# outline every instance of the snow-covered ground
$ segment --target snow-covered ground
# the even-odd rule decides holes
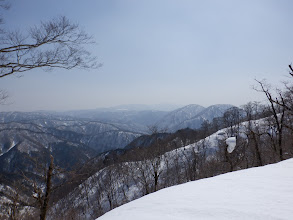
[[[210,178],[200,180],[164,189],[126,204],[115,209],[98,218],[100,220],[148,220],[150,219],[155,220],[184,220],[215,219],[219,220],[224,219],[250,219],[264,219],[268,220],[273,219],[293,219],[293,158],[279,163],[256,168],[252,168],[225,174]]]

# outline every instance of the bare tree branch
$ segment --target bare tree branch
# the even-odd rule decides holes
[[[7,98],[9,97],[7,91],[4,90],[0,90],[0,105],[5,105],[6,103]]]
[[[41,22],[40,26],[35,26],[30,29],[27,35],[15,31],[4,34],[1,40],[2,48],[0,48],[0,77],[4,77],[12,74],[25,72],[37,68],[42,68],[47,71],[57,68],[69,69],[76,68],[82,68],[86,69],[98,67],[102,65],[97,63],[96,58],[92,56],[90,52],[83,47],[86,45],[94,43],[92,37],[87,34],[76,24],[71,23],[66,17],[62,16],[47,22]]]
[[[293,69],[290,63],[289,67],[290,71],[289,73],[293,78]]]

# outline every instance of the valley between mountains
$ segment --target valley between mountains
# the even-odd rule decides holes
[[[20,219],[36,219],[40,212],[40,205],[49,193],[50,201],[47,211],[47,219],[94,219],[124,204],[168,187],[242,169],[274,163],[292,157],[293,153],[292,149],[291,114],[284,111],[275,115],[264,106],[254,103],[249,103],[241,108],[225,104],[214,105],[206,108],[198,105],[190,105],[169,111],[138,106],[121,106],[116,108],[63,112],[1,112],[0,117],[0,196],[1,200],[0,219],[7,219],[13,211]],[[283,120],[282,130],[278,130],[276,124]],[[47,184],[50,177],[50,185]]]

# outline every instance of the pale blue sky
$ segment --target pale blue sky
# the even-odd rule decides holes
[[[85,0],[81,1],[65,0],[11,0],[11,9],[4,12],[5,28],[24,30],[40,21],[64,15],[74,22],[78,22],[89,34],[93,35],[98,45],[91,46],[92,53],[97,56],[104,65],[101,69],[88,71],[78,70],[65,71],[56,69],[52,72],[44,72],[40,69],[25,73],[23,77],[19,78],[13,76],[0,79],[0,88],[7,90],[10,94],[9,105],[0,107],[2,111],[13,110],[29,111],[34,110],[54,110],[87,109],[125,104],[157,104],[162,103],[185,104],[199,104],[205,106],[222,103],[241,105],[254,100],[261,100],[262,96],[251,89],[255,78],[260,79],[267,78],[272,84],[284,79],[288,71],[287,65],[293,62],[293,37],[292,19],[293,1],[287,0],[187,0]]]

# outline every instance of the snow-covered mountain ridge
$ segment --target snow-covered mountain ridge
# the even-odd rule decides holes
[[[228,172],[271,163],[276,162],[275,157],[276,153],[270,145],[271,135],[275,136],[277,135],[271,132],[271,121],[269,117],[264,119],[254,120],[243,122],[232,127],[228,127],[220,130],[201,140],[183,147],[175,149],[160,155],[152,151],[152,157],[137,161],[132,161],[115,164],[104,168],[89,178],[65,198],[59,201],[57,205],[61,213],[66,216],[71,207],[75,210],[83,210],[84,215],[83,218],[90,219],[96,215],[102,214],[116,207],[146,195],[157,190],[191,181],[222,174]],[[257,145],[255,143],[255,139],[251,137],[251,132],[256,135],[260,134]],[[290,149],[283,149],[287,152]],[[288,158],[293,156],[288,154]],[[95,207],[91,209],[86,207]]]
[[[293,190],[292,186],[293,178],[293,158],[288,160],[262,167],[248,169],[220,175],[218,176],[191,182],[180,185],[167,188],[138,199],[115,209],[98,218],[100,220],[135,220],[139,219],[143,220],[156,219],[160,220],[169,219],[175,220],[210,219],[224,220],[233,219],[272,219],[285,219],[290,220],[293,216],[292,208],[293,200]]]
[[[0,153],[5,155],[6,149],[14,143],[21,143],[26,140],[37,142],[46,147],[48,147],[48,143],[53,143],[63,141],[67,141],[79,144],[83,144],[88,146],[95,150],[99,153],[118,148],[126,145],[134,139],[141,135],[142,133],[129,130],[122,124],[114,124],[75,118],[64,116],[56,116],[48,114],[32,113],[2,113],[0,119],[1,120],[0,127],[1,131],[0,148]],[[45,142],[37,136],[46,135],[47,137]]]
[[[206,108],[199,105],[192,104],[194,105],[189,105],[173,111],[168,114],[159,121],[157,123],[158,127],[163,128],[167,128],[169,131],[174,132],[180,129],[189,128],[193,129],[197,129],[200,128],[201,124],[205,121],[211,122],[214,118],[223,116],[224,112],[230,108],[235,107],[232,105],[226,104],[222,104],[212,105]]]
[[[172,132],[186,127],[194,128],[198,128],[204,120],[211,120],[215,117],[221,116],[225,110],[232,105],[215,105],[207,108],[197,105],[189,105],[173,111],[169,113],[156,111],[133,111],[103,110],[75,112],[62,113],[32,112],[4,112],[0,113],[0,128],[2,132],[0,142],[0,157],[17,145],[20,148],[29,150],[28,147],[21,147],[16,144],[23,144],[34,139],[34,143],[38,143],[48,148],[48,143],[53,143],[63,141],[67,141],[79,144],[84,144],[90,147],[100,153],[111,150],[124,147],[136,138],[145,133],[152,124],[157,124],[158,127],[168,127]],[[37,137],[42,135],[47,135],[45,143]],[[80,118],[69,115],[79,115],[86,118]]]
[[[277,131],[274,127],[274,122],[272,117],[262,118],[262,119],[239,122],[234,124],[226,123],[228,127],[218,130],[214,129],[206,130],[213,126],[204,126],[199,130],[191,132],[187,129],[182,133],[178,130],[178,136],[170,136],[164,144],[165,137],[155,135],[148,148],[141,144],[132,148],[107,152],[92,160],[81,171],[91,170],[89,175],[85,176],[79,181],[68,191],[56,200],[53,207],[49,210],[48,219],[94,219],[115,208],[129,202],[164,188],[188,182],[218,175],[232,171],[273,163],[281,160],[279,154],[278,148],[275,148],[278,135]],[[288,158],[292,157],[290,142],[285,142],[289,144],[282,145],[283,155]],[[288,140],[292,140],[290,130],[284,130],[283,134]],[[194,139],[194,143],[188,136],[189,133],[198,137]],[[17,144],[10,151],[16,148]],[[66,184],[63,189],[66,190]]]

